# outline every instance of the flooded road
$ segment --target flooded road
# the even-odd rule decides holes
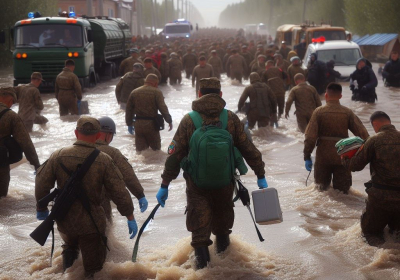
[[[114,222],[109,229],[110,250],[103,270],[95,275],[95,279],[361,279],[400,279],[400,246],[386,233],[387,242],[380,248],[371,247],[362,240],[359,218],[365,205],[366,194],[363,183],[369,180],[369,168],[353,174],[353,186],[349,195],[344,195],[331,189],[324,193],[314,189],[312,173],[306,186],[307,172],[304,167],[303,152],[304,135],[297,131],[296,119],[291,110],[289,120],[281,120],[279,129],[264,129],[252,131],[254,143],[262,153],[266,166],[266,175],[269,186],[278,189],[284,219],[283,223],[258,227],[266,241],[260,243],[247,210],[240,202],[236,203],[231,247],[222,255],[216,255],[212,245],[209,269],[194,271],[194,252],[190,245],[190,233],[186,231],[184,211],[186,205],[185,182],[182,176],[172,182],[165,208],[160,208],[154,220],[141,239],[137,264],[130,261],[135,239],[130,241],[125,219],[113,208]],[[9,195],[0,201],[0,279],[82,279],[84,274],[81,256],[67,273],[62,274],[61,239],[56,234],[56,248],[52,267],[49,266],[51,242],[42,247],[29,238],[29,234],[37,225],[35,208],[33,168],[24,160],[12,167]],[[116,80],[101,83],[96,87],[85,91],[83,99],[89,101],[90,115],[94,117],[109,116],[117,123],[117,133],[112,143],[127,156],[144,188],[150,206],[145,213],[140,213],[137,200],[134,198],[135,214],[139,228],[157,202],[155,196],[159,188],[167,149],[182,117],[191,110],[191,102],[196,98],[190,80],[184,79],[181,86],[160,86],[173,119],[174,131],[162,131],[162,150],[158,152],[146,151],[139,155],[135,153],[133,136],[128,134],[124,119],[124,112],[117,105],[114,92]],[[42,164],[57,149],[70,145],[75,141],[74,131],[77,117],[59,117],[57,101],[52,94],[43,94],[44,107],[43,114],[50,120],[46,126],[34,125],[31,135]],[[349,107],[360,117],[370,134],[374,134],[368,119],[373,111],[382,110],[388,113],[394,125],[400,128],[400,90],[384,88],[379,76],[380,81],[377,90],[378,102],[374,104],[352,102],[348,84],[343,84],[344,90],[342,104]],[[238,100],[244,88],[223,76],[222,81],[223,98],[227,101],[227,109],[236,111]],[[241,179],[250,191],[257,190],[256,176],[251,171]],[[7,84],[7,79],[3,78],[0,83]]]

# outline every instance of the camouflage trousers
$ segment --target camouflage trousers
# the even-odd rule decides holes
[[[84,269],[85,269],[85,275],[88,276],[92,274],[101,270],[105,261],[106,257],[106,248],[104,244],[101,236],[97,233],[92,234],[75,236],[59,232],[62,239],[63,239],[64,243],[62,246],[64,250],[72,250],[81,251]]]
[[[276,96],[276,97],[278,109],[278,115],[280,116],[284,113],[285,101],[285,95],[280,95]]]
[[[333,188],[341,191],[347,194],[352,184],[352,179],[351,172],[347,170],[344,166],[340,165],[322,164],[324,163],[315,162],[314,173],[315,183],[320,190],[327,190],[332,181]]]
[[[208,246],[213,243],[210,238],[211,234],[218,235],[229,235],[234,222],[234,203],[232,202],[234,186],[232,185],[216,190],[206,190],[198,188],[187,174],[183,174],[186,180],[187,208],[186,226],[188,231],[192,232],[192,239],[191,246],[195,248]]]
[[[10,167],[8,166],[4,167],[0,167],[0,197],[7,196],[9,187],[10,177]]]
[[[242,71],[233,71],[231,70],[230,76],[232,80],[236,79],[237,80],[241,83],[242,83],[243,73]]]
[[[49,121],[48,120],[46,117],[36,114],[35,119],[33,120],[25,120],[23,121],[26,129],[27,129],[28,132],[31,132],[33,128],[33,124],[45,124]]]
[[[190,69],[185,69],[186,77],[188,79],[190,79],[191,76],[194,68]]]
[[[382,235],[384,228],[388,225],[390,230],[400,232],[400,192],[396,191],[380,190],[381,189],[371,188],[367,189],[368,197],[365,209],[361,217],[361,228],[364,235]]]
[[[297,123],[298,125],[298,129],[303,133],[304,133],[308,124],[310,120],[311,116],[302,115],[298,114],[296,114]]]
[[[72,115],[78,115],[77,97],[69,95],[67,96],[59,96],[58,99],[60,116],[64,116],[69,114],[70,113]]]
[[[161,148],[161,139],[159,131],[155,129],[155,125],[153,120],[136,120],[135,125],[134,123],[135,131],[135,139],[136,151],[142,151],[148,149],[149,147],[153,150],[160,150]]]
[[[267,127],[270,123],[270,118],[268,117],[259,117],[257,113],[252,113],[254,112],[250,111],[247,116],[248,120],[248,125],[250,129],[254,128],[257,122],[258,127]]]
[[[169,81],[170,85],[174,85],[178,83],[179,84],[181,84],[182,78],[181,76],[173,76],[169,78]]]

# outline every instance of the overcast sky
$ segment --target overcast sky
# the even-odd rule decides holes
[[[239,0],[190,0],[196,7],[202,15],[204,19],[207,26],[214,26],[218,24],[219,16],[220,12],[221,12],[225,9],[228,4],[242,2]],[[178,0],[173,0],[176,6],[177,1]],[[159,2],[163,2],[163,0],[156,0]]]

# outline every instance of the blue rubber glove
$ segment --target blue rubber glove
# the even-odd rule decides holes
[[[163,208],[165,205],[165,203],[168,197],[168,186],[166,185],[161,184],[161,186],[156,196],[158,202]]]
[[[127,220],[127,222],[129,230],[129,234],[131,234],[130,239],[133,239],[136,235],[138,231],[138,228],[137,223],[135,219],[131,220]]]
[[[80,109],[81,101],[82,100],[77,100],[78,114],[81,115]]]
[[[140,210],[142,213],[146,211],[148,207],[148,202],[146,198],[145,197],[141,197],[143,198],[139,199],[139,202]]]
[[[268,188],[268,184],[265,177],[263,178],[261,178],[257,180],[257,184],[260,189],[263,189]]]
[[[134,133],[134,127],[132,126],[128,126],[128,131],[132,136]]]
[[[311,171],[312,169],[313,163],[311,159],[307,160],[305,160],[305,167],[307,171]]]
[[[48,217],[49,213],[49,211],[47,210],[45,211],[37,211],[37,219],[40,220],[44,220]]]

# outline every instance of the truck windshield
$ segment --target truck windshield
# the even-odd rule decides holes
[[[190,30],[189,25],[173,25],[169,26],[166,26],[166,34],[175,34],[186,33],[190,33]]]
[[[50,48],[59,47],[82,47],[82,29],[80,26],[62,25],[27,25],[25,26],[20,26],[16,28],[15,37],[15,45],[18,49],[18,47],[46,47]]]
[[[343,66],[356,65],[357,60],[361,57],[360,53],[358,49],[336,49],[332,50],[323,50],[317,51],[318,56],[318,60],[325,62],[325,63],[331,60],[334,60],[336,66]]]
[[[322,36],[325,37],[326,41],[335,40],[346,40],[346,35],[344,31],[336,30],[325,30],[323,31],[314,31],[313,34],[313,38],[318,38]]]

